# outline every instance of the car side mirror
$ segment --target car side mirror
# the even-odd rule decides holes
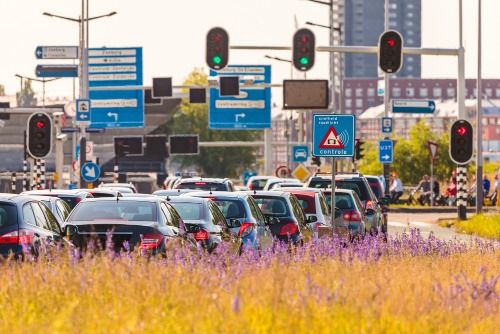
[[[77,227],[73,225],[66,225],[62,233],[63,233],[63,236],[65,236],[69,238],[73,237],[76,233],[77,235]]]
[[[228,228],[234,228],[241,227],[241,222],[237,219],[229,219],[228,221],[227,219],[227,224]]]
[[[386,206],[388,206],[390,204],[390,200],[389,197],[382,197],[381,199],[380,197],[379,204]]]
[[[313,223],[318,221],[318,220],[317,216],[309,216],[307,219],[307,223]]]

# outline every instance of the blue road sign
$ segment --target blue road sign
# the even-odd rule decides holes
[[[390,117],[383,117],[381,121],[382,122],[381,126],[382,130],[382,133],[392,133],[393,129],[393,119]]]
[[[292,146],[292,156],[293,162],[306,162],[309,156],[309,146],[307,145],[296,145]]]
[[[35,72],[37,77],[78,77],[78,65],[37,65]]]
[[[81,123],[90,123],[90,108],[91,110],[90,104],[90,100],[88,99],[77,99],[76,102],[76,122]]]
[[[243,186],[247,186],[246,185],[250,177],[259,175],[254,171],[250,171],[246,170],[246,172],[245,170],[242,176],[243,178]]]
[[[100,166],[95,163],[91,162],[87,162],[81,167],[81,171],[80,172],[82,177],[85,182],[91,183],[97,181],[99,178],[101,173]]]
[[[80,128],[78,127],[62,127],[61,129],[61,133],[75,133],[80,132]]]
[[[392,113],[425,113],[429,114],[434,112],[436,108],[435,102],[431,100],[392,100]]]
[[[78,51],[79,50],[78,46],[37,46],[35,51],[35,55],[37,59],[75,59],[79,58]]]
[[[353,157],[355,149],[355,119],[354,115],[316,114],[313,117],[313,155],[321,157]]]
[[[389,140],[385,139],[387,140],[380,140],[379,143],[379,162],[383,163],[384,164],[392,163],[393,161],[393,140]]]
[[[214,129],[266,129],[271,128],[271,87],[253,87],[251,88],[241,88],[239,96],[220,96],[218,88],[210,88],[209,119],[209,128]],[[239,76],[241,84],[247,79],[252,79],[255,84],[263,83],[267,84],[271,83],[271,65],[230,65],[219,71],[210,70],[210,77],[231,76]]]
[[[115,90],[90,90],[91,110],[91,128],[123,128],[144,127],[144,95],[142,89],[137,89],[137,86],[143,86],[142,48],[138,47],[132,48],[101,48],[89,49],[88,53],[89,67],[89,87],[93,88],[100,87],[121,87],[121,89]],[[136,86],[129,89],[122,89],[128,86]]]

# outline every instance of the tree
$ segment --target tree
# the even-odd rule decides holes
[[[257,148],[227,147],[216,148],[212,147],[201,147],[199,156],[179,156],[174,160],[180,162],[182,167],[197,166],[202,174],[202,175],[216,177],[238,177],[246,169],[250,167],[257,168],[256,163],[256,158]],[[180,112],[175,114],[167,124],[166,131],[168,135],[177,134],[198,134],[200,141],[255,141],[261,137],[258,131],[238,130],[212,130],[208,129],[208,106],[205,104],[189,104],[188,101],[183,101],[180,107]],[[208,83],[208,76],[200,69],[195,69],[185,80],[184,85],[195,85],[206,86]]]
[[[438,148],[434,165],[434,175],[441,181],[447,180],[456,165],[450,160],[448,151],[449,139],[449,134],[446,132],[439,135],[433,132],[430,126],[421,120],[410,129],[409,140],[399,137],[395,139],[394,148],[394,162],[391,166],[391,171],[397,172],[404,184],[417,184],[424,174],[430,175],[430,166],[431,160],[428,147],[428,141],[431,140],[438,143]],[[359,169],[365,174],[381,175],[383,171],[383,166],[378,161],[378,151],[376,143],[369,143],[366,149],[366,153],[364,158],[359,164]]]
[[[34,91],[33,91],[31,83],[31,80],[26,80],[25,82],[24,80],[24,85],[22,88],[21,92],[17,92],[16,94],[16,98],[17,104],[19,107],[25,107],[36,106],[37,102]]]
[[[4,85],[1,85],[0,83],[0,96],[5,96],[5,89]]]

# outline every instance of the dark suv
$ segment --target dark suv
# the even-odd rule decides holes
[[[349,189],[356,192],[363,205],[367,218],[367,229],[372,235],[376,235],[379,231],[383,232],[387,232],[387,227],[386,215],[383,214],[381,204],[372,190],[366,178],[360,173],[344,173],[335,175],[336,189]],[[321,188],[326,189],[331,188],[331,174],[317,174],[310,178],[306,186],[313,188]],[[330,202],[330,196],[327,194],[331,192],[326,191],[325,195]]]
[[[178,180],[173,189],[187,189],[205,191],[234,191],[234,186],[231,180],[224,178],[204,178],[199,177],[195,178],[189,178]]]

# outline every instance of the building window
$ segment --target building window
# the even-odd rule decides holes
[[[367,96],[370,97],[374,97],[375,95],[375,88],[368,88],[367,91]]]
[[[350,99],[345,99],[345,107],[347,108],[351,108],[352,106],[352,100]]]
[[[496,97],[500,98],[500,88],[496,88]]]
[[[414,89],[413,87],[410,87],[406,88],[406,96],[409,97],[414,97],[415,93]]]
[[[485,92],[488,98],[489,96],[489,98],[493,97],[493,92],[491,88],[487,88],[486,87]]]
[[[407,71],[411,72],[412,71],[414,70],[414,67],[410,65],[407,67]]]
[[[410,38],[410,39],[407,40],[408,45],[413,45],[414,44],[414,40]]]
[[[363,88],[356,88],[356,93],[355,91],[356,97],[362,97],[363,95]]]
[[[397,3],[390,3],[389,5],[389,9],[397,9]]]
[[[400,97],[401,95],[401,89],[398,87],[396,87],[392,89],[392,96],[395,97]]]
[[[433,96],[439,98],[442,96],[442,89],[439,87],[435,87],[433,90]]]
[[[473,97],[477,97],[477,88],[474,88],[473,91]]]
[[[486,126],[488,122],[487,119],[483,118],[482,120],[482,124],[485,126]]]
[[[407,5],[407,9],[413,9],[414,8],[414,4],[411,4],[411,3]]]
[[[409,27],[412,27],[413,26],[413,22],[411,21],[406,21],[406,25]]]
[[[414,60],[414,57],[410,57],[412,56],[406,58],[408,59],[405,59],[409,62],[414,62],[415,58]]]
[[[356,99],[356,108],[363,108],[363,99]]]
[[[356,115],[359,115],[363,113],[363,110],[361,109],[356,109],[356,113],[355,111]]]
[[[455,89],[453,88],[447,88],[447,94],[448,98],[454,98],[455,96]]]
[[[495,118],[491,117],[490,119],[489,117],[489,124],[491,125],[495,125],[496,121]]]
[[[428,97],[428,89],[426,88],[420,88],[419,93],[420,97]]]
[[[352,114],[352,110],[350,109],[345,109],[346,114]]]
[[[495,119],[497,120],[497,125],[500,125],[500,118]]]
[[[350,88],[346,88],[345,91],[345,96],[347,97],[351,97],[352,95],[352,89]]]
[[[413,18],[414,14],[412,12],[408,12],[407,15],[408,18]]]

